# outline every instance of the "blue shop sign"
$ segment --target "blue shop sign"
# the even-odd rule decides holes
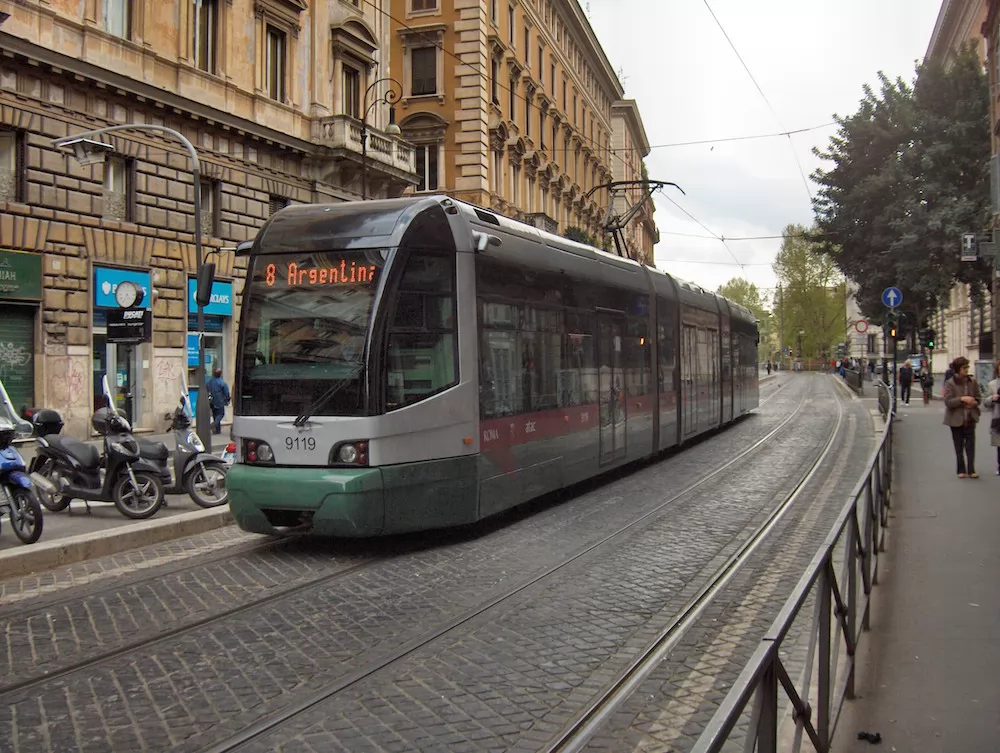
[[[205,314],[210,315],[232,316],[233,307],[232,298],[232,291],[233,287],[231,282],[213,281],[210,303],[203,310]],[[189,278],[188,285],[188,311],[192,314],[197,312],[196,292],[197,288],[197,278]]]
[[[94,267],[94,303],[95,307],[114,308],[120,308],[114,296],[119,283],[126,281],[134,282],[143,289],[144,293],[140,308],[150,308],[152,302],[150,273],[146,272],[102,267]]]
[[[187,338],[187,363],[189,368],[196,368],[198,365],[199,350],[198,333],[188,333]],[[206,351],[206,376],[210,374],[212,365],[212,353]]]

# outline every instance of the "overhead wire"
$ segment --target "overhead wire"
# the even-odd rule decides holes
[[[765,103],[772,113],[781,128],[785,129],[780,117],[755,78],[719,19],[712,9],[708,0],[703,0],[703,2],[731,48]],[[803,169],[795,149],[794,143],[791,138],[791,132],[786,132],[793,158],[810,200],[813,201],[813,196]]]

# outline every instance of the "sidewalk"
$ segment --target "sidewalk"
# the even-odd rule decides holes
[[[989,445],[989,413],[985,411],[978,427],[976,460],[981,479],[958,480],[949,429],[943,425],[943,405],[939,400],[926,407],[916,398],[908,405],[900,405],[897,413],[894,492],[886,548],[879,565],[879,585],[874,592],[870,633],[863,635],[858,654],[857,700],[845,702],[832,749],[837,753],[879,750],[930,753],[981,753],[1000,749],[1000,587],[1000,478],[996,474],[996,449]],[[876,748],[856,736],[861,732],[881,733],[882,745]]]

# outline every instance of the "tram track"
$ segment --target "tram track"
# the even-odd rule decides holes
[[[666,508],[715,479],[771,441],[799,415],[809,396],[802,396],[793,411],[762,437],[723,464],[700,476],[649,511],[621,526],[613,533],[580,549],[562,561],[527,580],[513,585],[487,602],[478,604],[433,629],[420,634],[395,649],[327,686],[321,694],[310,696],[284,709],[281,717],[266,717],[257,724],[246,726],[238,741],[223,743],[215,749],[227,750],[260,736],[287,720],[353,686],[384,668],[475,618],[591,553],[660,513]],[[274,593],[268,596],[160,633],[146,640],[134,641],[49,672],[27,678],[0,689],[0,698],[22,697],[48,683],[66,679],[71,675],[84,673],[102,664],[127,655],[145,651],[153,647],[235,617],[244,617],[254,610],[327,585],[334,580],[395,558],[396,554],[366,561]],[[280,540],[261,543],[260,549],[281,544]],[[198,567],[198,562],[177,569],[183,570]]]
[[[525,580],[511,586],[488,601],[469,609],[452,619],[408,641],[391,652],[329,685],[286,707],[247,726],[237,734],[206,749],[206,753],[228,753],[239,750],[321,704],[326,702],[370,677],[466,624],[618,539],[724,473],[733,466],[741,462],[775,437],[799,414],[805,404],[807,396],[803,396],[792,413],[763,437],[728,461],[671,496],[652,509],[597,541],[593,542],[562,561]],[[789,495],[763,526],[729,559],[721,571],[725,573],[738,571],[740,563],[753,552],[793,503],[817,466],[822,460],[822,456],[813,463],[807,476],[799,481],[793,494]],[[682,612],[682,616],[699,610],[707,598],[704,594]],[[721,582],[721,577],[716,577],[708,584],[709,596],[722,588],[728,580]],[[828,452],[836,435],[836,428],[823,451]],[[838,417],[838,429],[842,418],[842,408]]]

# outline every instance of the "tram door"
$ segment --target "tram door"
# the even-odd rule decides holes
[[[695,327],[686,325],[682,329],[682,349],[681,353],[682,385],[682,436],[686,437],[695,432],[698,426],[697,415],[698,407],[698,380],[700,375],[698,365],[697,331]]]
[[[597,315],[598,333],[600,441],[600,464],[606,464],[626,455],[626,428],[627,424],[626,385],[622,368],[622,354],[625,331],[625,319],[623,314],[598,311]]]

